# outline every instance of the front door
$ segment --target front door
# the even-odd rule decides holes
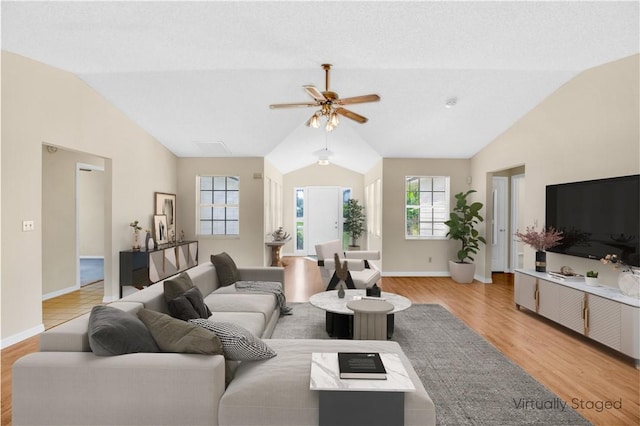
[[[337,239],[341,239],[342,225],[342,189],[339,187],[307,187],[307,235],[308,235],[306,247],[308,255],[315,255],[315,244]]]

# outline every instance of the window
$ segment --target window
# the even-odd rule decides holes
[[[239,235],[239,177],[235,176],[198,176],[199,200],[198,235],[230,235],[235,236]]]
[[[445,238],[448,229],[444,223],[448,218],[449,206],[449,177],[437,176],[407,176],[405,180],[405,203],[406,239],[414,239]]]

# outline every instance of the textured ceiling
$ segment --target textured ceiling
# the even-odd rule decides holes
[[[639,52],[639,2],[351,2],[19,2],[2,2],[2,48],[72,72],[80,77],[178,156],[264,156],[284,173],[316,162],[314,152],[327,146],[334,154],[331,162],[364,173],[382,157],[470,158],[565,82],[583,70]],[[321,63],[333,63],[331,88],[343,97],[374,93],[381,95],[381,102],[348,107],[370,119],[364,126],[344,118],[332,133],[303,126],[314,109],[269,110],[270,103],[308,101],[301,85],[325,86]],[[444,108],[447,98],[458,97],[456,108]]]

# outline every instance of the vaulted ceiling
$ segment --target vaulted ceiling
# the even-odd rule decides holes
[[[512,2],[300,1],[220,2],[1,2],[2,21],[2,48],[74,73],[179,157],[236,156],[262,156],[285,174],[318,161],[314,153],[326,146],[333,154],[332,163],[363,173],[383,157],[470,158],[563,84],[583,70],[639,52],[639,2],[611,2]],[[271,110],[268,104],[311,100],[301,87],[308,83],[324,89],[323,63],[333,63],[331,88],[343,97],[374,93],[380,94],[381,102],[348,106],[370,120],[364,125],[343,118],[333,133],[304,126],[314,108]],[[458,99],[454,108],[444,108],[449,98]]]

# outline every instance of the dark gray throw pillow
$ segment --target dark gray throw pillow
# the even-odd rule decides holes
[[[160,350],[149,331],[142,321],[132,314],[110,306],[100,305],[93,307],[89,318],[88,335],[90,348],[96,355],[103,356],[119,355],[140,352],[159,352]]]
[[[190,289],[194,287],[194,285],[189,275],[185,272],[184,272],[174,278],[168,279],[163,282],[164,294],[165,300],[167,304],[173,299],[183,294]]]
[[[183,294],[191,304],[200,318],[204,318],[205,319],[209,318],[212,314],[208,306],[205,304],[203,296],[199,288],[197,287],[193,287]]]
[[[169,314],[173,317],[180,320],[187,321],[191,319],[202,318],[195,309],[191,302],[187,298],[184,294],[173,299],[168,302],[168,306]]]
[[[162,352],[207,354],[212,355],[218,354],[223,355],[223,348],[220,339],[214,333],[196,325],[191,323],[173,318],[168,315],[155,311],[142,308],[137,314],[140,319],[148,328],[159,347]]]
[[[225,251],[216,255],[211,255],[211,261],[215,266],[220,286],[226,286],[231,285],[240,280],[240,273],[234,261]]]
[[[185,292],[185,293],[169,301],[168,305],[169,313],[172,317],[186,321],[198,318],[208,318],[211,316],[211,312],[205,303],[201,292],[198,287],[193,287]]]

